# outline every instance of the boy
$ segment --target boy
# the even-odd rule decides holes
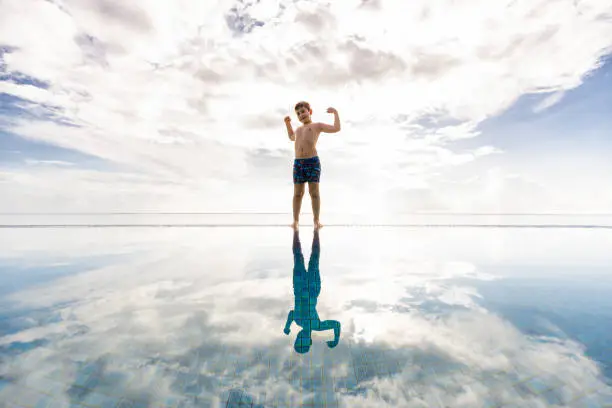
[[[328,133],[335,133],[341,130],[338,112],[333,108],[328,108],[326,112],[334,114],[334,126],[321,123],[315,123],[311,121],[312,110],[308,102],[302,101],[295,104],[295,112],[299,120],[303,125],[293,131],[289,115],[284,119],[290,141],[295,141],[295,157],[293,171],[294,194],[293,199],[293,222],[292,226],[294,230],[298,229],[300,210],[306,182],[307,183],[312,205],[315,231],[322,227],[319,220],[320,206],[319,185],[321,166],[316,147],[316,143],[321,132]]]
[[[320,247],[319,233],[316,229],[313,236],[312,250],[307,271],[305,266],[305,262],[301,247],[298,230],[294,230],[292,250],[294,257],[293,284],[295,301],[293,310],[289,311],[283,332],[288,335],[293,321],[302,328],[296,337],[294,344],[295,351],[301,354],[308,352],[312,343],[312,331],[318,331],[333,330],[334,339],[327,342],[328,347],[333,348],[338,345],[341,332],[341,325],[339,321],[333,320],[321,321],[316,309],[318,296],[321,290],[321,281],[319,269]]]

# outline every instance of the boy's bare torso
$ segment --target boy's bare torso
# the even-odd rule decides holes
[[[309,123],[298,128],[295,132],[295,157],[299,159],[313,157],[318,155],[316,148],[316,144],[320,135],[321,131],[315,123]]]

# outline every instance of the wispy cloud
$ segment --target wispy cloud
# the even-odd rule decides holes
[[[534,107],[534,112],[538,113],[543,111],[553,106],[558,103],[562,100],[564,96],[564,91],[559,91],[561,92],[556,92],[547,97]]]

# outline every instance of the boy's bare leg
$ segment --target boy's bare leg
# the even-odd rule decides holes
[[[319,183],[315,182],[309,182],[309,193],[311,198],[313,213],[313,219],[315,231],[322,227],[322,225],[319,220],[320,208],[320,200],[319,187]]]
[[[300,211],[303,197],[305,189],[305,183],[299,183],[294,184],[293,207],[293,221],[292,226],[296,231],[298,228]]]

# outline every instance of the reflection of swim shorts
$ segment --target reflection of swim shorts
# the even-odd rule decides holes
[[[321,165],[318,156],[316,156],[309,158],[297,158],[294,160],[293,175],[293,180],[294,184],[297,184],[309,182],[319,182],[321,169]]]

